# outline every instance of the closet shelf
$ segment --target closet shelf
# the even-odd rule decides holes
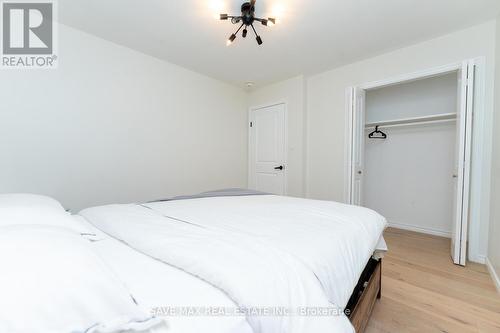
[[[377,122],[367,123],[365,125],[365,129],[375,128],[375,126],[384,127],[392,127],[408,125],[417,124],[425,124],[429,123],[442,122],[455,121],[457,117],[457,113],[445,113],[443,114],[439,114],[427,116],[420,117],[406,118],[394,120],[390,120]]]

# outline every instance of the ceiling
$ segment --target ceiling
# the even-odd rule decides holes
[[[218,14],[222,12],[236,15],[243,0],[73,0],[59,2],[59,22],[150,55],[227,82],[241,86],[248,81],[255,82],[258,86],[298,75],[316,73],[474,25],[496,17],[500,10],[500,0],[287,0],[257,0],[256,13],[259,17],[276,16],[279,23],[272,27],[255,26],[265,42],[259,48],[252,33],[244,41],[240,34],[233,45],[226,47],[226,40],[236,28],[228,21],[218,21]]]

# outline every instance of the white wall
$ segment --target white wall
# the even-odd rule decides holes
[[[249,107],[264,106],[280,102],[285,102],[287,106],[288,120],[288,144],[289,148],[287,154],[287,195],[292,196],[303,197],[305,185],[304,173],[305,159],[305,111],[304,113],[305,101],[304,96],[305,92],[304,77],[300,76],[294,78],[261,88],[250,92],[248,97]]]
[[[485,80],[484,92],[485,98],[484,113],[477,113],[475,117],[475,143],[479,143],[477,138],[483,136],[488,138],[491,133],[490,125],[493,106],[493,95],[495,40],[495,22],[493,21],[376,57],[355,63],[310,77],[306,79],[307,121],[307,195],[312,198],[340,201],[344,201],[345,153],[345,92],[347,87],[384,79],[448,64],[480,56],[485,56]],[[489,207],[488,203],[490,164],[488,158],[490,140],[486,140],[480,147],[474,146],[473,159],[482,161],[473,167],[472,184],[475,195],[471,199],[470,255],[475,260],[483,260],[487,250]],[[479,94],[483,94],[480,87]]]
[[[368,135],[373,129],[366,130],[363,205],[377,211],[386,217],[392,226],[449,237],[452,230],[454,189],[453,175],[456,162],[456,121],[449,123],[427,124],[381,129],[388,135],[387,140],[369,139]],[[368,91],[366,95],[366,122],[372,122],[400,119],[457,112],[458,73],[446,75]]]
[[[143,201],[178,194],[225,187],[247,186],[247,133],[246,129],[247,109],[246,93],[240,89],[64,26],[59,27],[59,68],[55,70],[22,71],[8,70],[0,72],[0,192],[34,192],[53,196],[74,211],[87,206],[117,202]]]
[[[452,175],[454,171],[456,128],[455,123],[446,123],[412,127],[383,129],[388,136],[387,141],[377,140],[367,140],[365,153],[366,161],[365,165],[364,200],[363,205],[375,210],[387,218],[390,225],[395,227],[447,237],[451,236],[453,216],[453,202],[454,196]]]
[[[458,73],[453,73],[421,80],[419,80],[387,87],[370,90],[366,93],[366,123],[390,120],[417,117],[421,117],[443,113],[453,113],[457,112]]]
[[[491,213],[489,239],[488,264],[493,274],[491,275],[496,276],[497,287],[500,292],[500,16],[497,20],[496,28],[496,59],[495,82],[495,104],[493,149],[492,164],[491,193]]]

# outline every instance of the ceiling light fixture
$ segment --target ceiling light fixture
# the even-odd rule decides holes
[[[247,28],[251,27],[256,37],[257,45],[262,45],[263,43],[262,38],[258,34],[253,24],[256,21],[260,22],[263,26],[274,25],[277,19],[273,18],[264,19],[255,17],[255,6],[256,0],[251,0],[251,1],[243,3],[241,7],[241,16],[233,16],[226,14],[220,14],[220,20],[226,20],[231,19],[231,23],[236,24],[241,24],[237,31],[230,36],[227,42],[227,45],[231,45],[234,41],[236,39],[237,35],[242,28],[245,27],[242,32],[242,37],[246,38],[248,32]]]

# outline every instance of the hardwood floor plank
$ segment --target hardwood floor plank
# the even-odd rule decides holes
[[[490,323],[494,326],[500,325],[500,315],[484,308],[471,305],[470,303],[461,301],[453,297],[448,297],[440,293],[430,292],[418,287],[387,277],[382,286],[386,288],[386,292],[387,297],[403,303],[410,307],[416,308],[429,314],[439,315],[446,320],[457,321],[472,327],[477,327],[478,320]]]
[[[459,266],[453,264],[449,254],[450,250],[448,249],[439,253],[427,251],[424,246],[420,247],[412,247],[411,242],[404,243],[400,240],[396,241],[386,240],[390,246],[390,252],[386,255],[389,259],[393,258],[408,262],[413,265],[417,265],[426,267],[436,271],[440,271],[446,273],[450,273],[472,279],[489,284],[491,283],[491,278],[485,266],[469,262],[466,268]]]
[[[410,261],[403,260],[389,256],[383,259],[385,263],[394,263],[401,267],[405,267],[412,268],[420,272],[424,273],[440,275],[444,277],[444,278],[462,281],[468,284],[477,286],[490,291],[496,291],[495,286],[491,282],[491,278],[487,275],[483,276],[483,274],[478,276],[475,271],[473,274],[467,274],[467,272],[461,272],[457,274],[452,271],[442,267],[438,267],[431,265],[424,265],[411,263]]]
[[[484,265],[470,263],[465,267],[455,266],[450,259],[450,239],[390,228],[384,233],[390,251],[383,260],[383,275],[382,298],[376,305],[366,331],[370,333],[439,332],[479,332],[483,333],[500,332],[500,297]]]
[[[428,333],[457,332],[477,332],[477,330],[457,322],[452,322],[444,320],[437,315],[433,315],[410,307],[396,300],[388,298],[383,296],[379,303],[375,307],[369,326],[365,332],[368,333],[382,332],[386,333],[401,332],[421,333],[424,332]]]
[[[451,297],[455,297],[460,300],[467,301],[473,304],[484,307],[492,311],[500,311],[500,298],[495,294],[493,289],[488,285],[486,289],[482,284],[477,284],[467,279],[451,275],[435,274],[422,272],[414,267],[408,267],[394,263],[389,261],[384,263],[385,276],[390,277],[424,289]]]

